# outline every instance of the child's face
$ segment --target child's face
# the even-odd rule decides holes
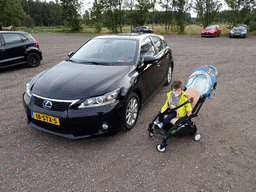
[[[181,93],[181,91],[182,93],[181,88],[175,89],[174,87],[172,90],[174,97],[178,97]]]

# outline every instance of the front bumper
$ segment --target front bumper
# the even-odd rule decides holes
[[[122,120],[122,111],[123,109],[120,102],[113,103],[105,106],[100,107],[96,107],[81,109],[73,109],[69,108],[63,111],[58,111],[45,109],[41,107],[36,106],[34,103],[35,98],[32,96],[29,102],[26,94],[24,92],[23,97],[23,103],[27,117],[27,122],[29,127],[37,129],[41,131],[71,139],[79,139],[102,134],[118,129],[120,127]],[[60,126],[49,123],[37,120],[32,117],[31,112],[34,112],[58,118],[60,123]],[[101,127],[104,122],[110,128],[106,130]]]
[[[246,37],[246,34],[237,34],[235,33],[231,34],[231,32],[229,36],[234,38],[235,37]]]
[[[201,33],[201,37],[206,37],[211,36],[209,37],[214,37],[216,35],[213,33]]]

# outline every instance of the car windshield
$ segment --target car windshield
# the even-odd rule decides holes
[[[244,32],[246,30],[242,28],[234,28],[233,31],[242,32]]]
[[[214,26],[209,26],[204,29],[216,29],[216,27]]]
[[[115,39],[111,39],[107,38],[105,39],[93,39],[88,42],[81,47],[70,59],[75,62],[82,63],[107,64],[128,64],[134,60],[136,55],[137,40]]]

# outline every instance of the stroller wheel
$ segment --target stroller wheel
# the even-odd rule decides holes
[[[201,137],[201,134],[199,133],[197,133],[195,134],[193,139],[196,141],[199,141]]]
[[[161,148],[161,144],[157,145],[156,147],[159,152],[165,152],[166,148],[165,147]]]
[[[155,129],[151,129],[153,130],[149,131],[149,136],[152,137],[155,135]]]

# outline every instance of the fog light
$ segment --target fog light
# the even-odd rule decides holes
[[[107,123],[105,121],[102,125],[102,129],[105,130],[107,130],[109,127]]]

